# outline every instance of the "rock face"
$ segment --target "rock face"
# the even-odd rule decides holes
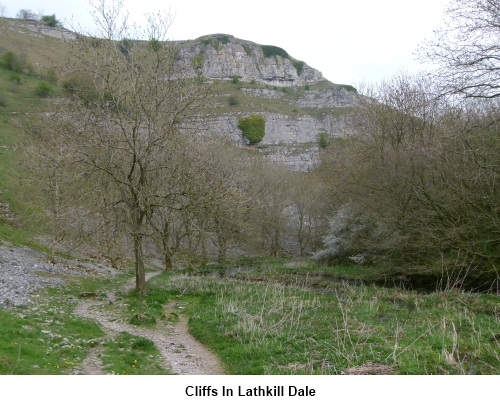
[[[76,39],[76,34],[73,32],[63,27],[51,27],[44,24],[38,21],[30,20],[11,20],[12,25],[17,25],[24,28],[36,33],[53,37],[64,40],[72,40]]]
[[[284,146],[297,144],[316,143],[319,133],[325,133],[334,137],[344,137],[349,128],[350,124],[348,117],[344,116],[337,118],[331,116],[325,115],[323,119],[317,119],[307,115],[294,118],[279,114],[273,114],[265,112],[253,112],[262,115],[266,119],[265,130],[265,135],[261,143],[268,146],[275,145],[279,145]],[[235,141],[245,146],[248,142],[243,136],[241,131],[238,127],[238,115],[232,114],[224,114],[222,115],[205,115],[197,117],[199,127],[208,132],[213,134],[230,136]]]
[[[203,76],[213,79],[231,79],[235,76],[246,82],[254,81],[275,86],[292,86],[310,84],[314,84],[324,79],[321,73],[302,62],[291,57],[281,48],[269,46],[262,46],[252,42],[239,39],[230,35],[216,34],[199,38],[182,44],[177,54],[177,63],[179,67],[188,69],[190,75],[196,75],[197,68]]]
[[[291,170],[306,171],[313,169],[319,162],[318,134],[324,133],[331,137],[345,137],[351,125],[349,115],[343,115],[337,118],[327,115],[320,119],[305,115],[294,118],[281,114],[273,114],[265,112],[252,112],[262,115],[266,120],[264,137],[260,144],[252,146],[264,154],[268,160],[287,165]],[[198,128],[204,132],[216,135],[228,136],[242,146],[249,146],[241,131],[238,127],[238,117],[244,114],[227,114],[215,115],[199,115],[195,120]]]

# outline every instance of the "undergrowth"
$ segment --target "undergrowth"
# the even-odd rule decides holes
[[[319,293],[305,285],[297,287],[263,282],[244,281],[210,276],[189,276],[180,274],[172,277],[157,277],[151,281],[151,288],[191,302],[191,307],[185,310],[191,316],[190,329],[193,335],[211,348],[234,374],[331,374],[350,373],[371,364],[382,365],[387,372],[394,374],[497,374],[500,370],[500,337],[498,333],[500,318],[500,298],[492,295],[477,295],[451,291],[423,295],[400,289],[350,285],[346,283],[335,284]]]

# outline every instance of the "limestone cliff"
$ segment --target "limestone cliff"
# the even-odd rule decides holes
[[[243,81],[254,81],[275,86],[293,86],[309,84],[314,84],[324,79],[321,73],[303,62],[293,58],[283,49],[273,46],[260,45],[250,41],[242,40],[230,35],[220,34],[215,34],[182,43],[177,56],[178,65],[189,69],[189,74],[194,75],[197,68],[205,77],[213,79],[229,80],[236,76]]]

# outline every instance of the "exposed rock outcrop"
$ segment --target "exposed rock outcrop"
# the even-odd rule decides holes
[[[202,37],[195,40],[185,42],[181,45],[177,54],[177,66],[187,67],[190,75],[195,75],[197,68],[206,78],[228,80],[236,76],[243,81],[251,82],[251,80],[275,86],[292,86],[316,83],[324,79],[320,71],[312,68],[305,63],[291,57],[282,48],[272,47],[267,47],[248,41],[242,40],[230,35],[216,34]],[[263,51],[268,50],[267,55]]]

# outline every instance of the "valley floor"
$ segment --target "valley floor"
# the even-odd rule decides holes
[[[226,266],[213,265],[169,273],[148,271],[148,293],[141,297],[133,291],[134,274],[84,262],[52,257],[36,251],[4,243],[1,247],[0,280],[0,325],[0,374],[375,374],[500,374],[500,296],[490,294],[472,294],[454,289],[423,294],[399,288],[376,287],[359,281],[369,279],[371,269],[360,267],[320,267],[309,261],[246,258]]]

